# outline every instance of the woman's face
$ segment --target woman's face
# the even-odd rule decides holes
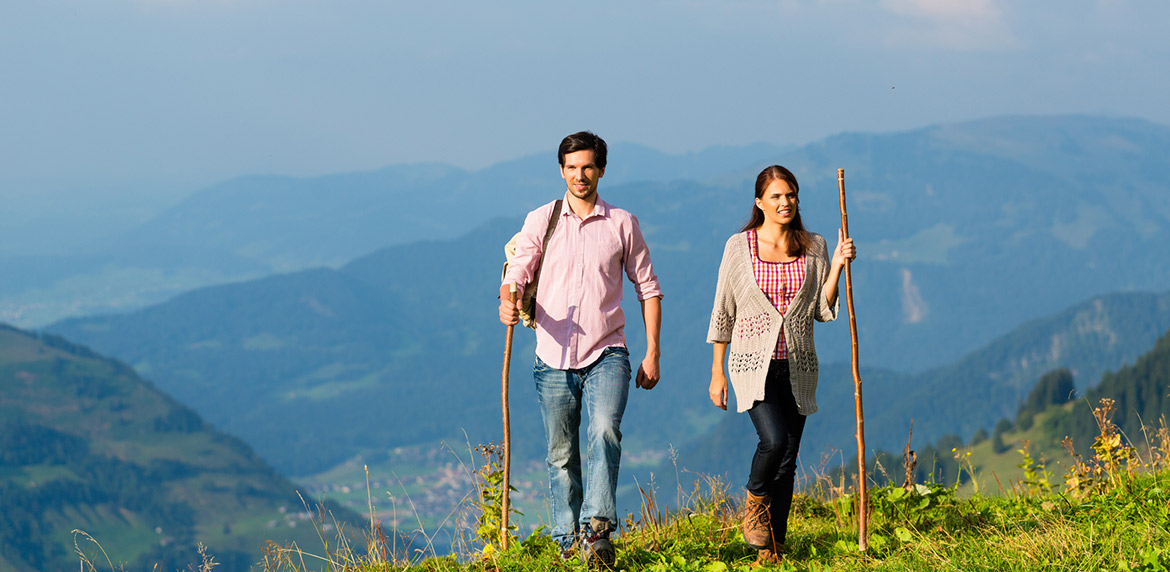
[[[756,199],[756,206],[762,210],[764,217],[767,222],[786,226],[794,220],[797,214],[798,201],[797,192],[790,188],[787,182],[781,179],[773,179],[765,189],[763,195]]]

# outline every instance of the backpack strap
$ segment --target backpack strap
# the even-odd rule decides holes
[[[542,243],[541,253],[537,268],[534,274],[533,284],[538,284],[541,271],[543,265],[544,255],[552,235],[557,225],[562,208],[563,199],[558,199],[555,202],[552,214],[550,216],[545,234]]]

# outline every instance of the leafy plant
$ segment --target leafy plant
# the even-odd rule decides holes
[[[482,460],[482,464],[474,473],[478,501],[475,504],[478,514],[475,538],[483,543],[483,554],[489,556],[499,552],[503,544],[504,532],[502,523],[504,488],[502,462],[503,447],[495,442],[474,447]],[[519,528],[509,519],[508,532],[509,544],[518,537],[511,533]],[[509,514],[523,515],[517,510],[509,505]],[[511,492],[518,490],[509,483],[508,488]]]
[[[1065,438],[1061,443],[1075,459],[1066,476],[1065,483],[1066,490],[1075,498],[1086,499],[1093,495],[1108,491],[1124,482],[1123,475],[1132,475],[1137,457],[1135,449],[1123,440],[1120,430],[1112,421],[1115,401],[1109,398],[1102,398],[1099,407],[1093,409],[1093,416],[1100,430],[1092,446],[1093,458],[1086,460],[1076,452],[1071,438]]]
[[[915,484],[908,488],[900,486],[886,486],[871,492],[871,502],[874,509],[888,521],[917,527],[933,520],[941,506],[953,505],[955,489],[939,484]]]
[[[1050,481],[1051,476],[1042,457],[1038,460],[1033,458],[1029,450],[1030,442],[1025,440],[1017,451],[1023,459],[1016,466],[1023,470],[1024,478],[1020,483],[1023,494],[1032,495],[1049,494],[1053,490]]]

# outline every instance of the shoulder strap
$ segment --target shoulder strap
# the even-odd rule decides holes
[[[559,198],[555,203],[552,213],[548,222],[546,233],[543,239],[542,248],[542,256],[545,247],[546,247],[557,225],[562,206],[563,200]]]
[[[540,257],[533,281],[534,283],[538,283],[543,263],[544,254],[551,237],[557,225],[562,207],[563,199],[557,199],[547,225],[546,232],[543,239]]]

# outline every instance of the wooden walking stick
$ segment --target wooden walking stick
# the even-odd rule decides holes
[[[851,273],[851,260],[846,259],[844,269],[847,304],[849,318],[852,348],[852,371],[855,389],[856,435],[858,448],[859,534],[859,549],[864,552],[868,547],[867,531],[868,525],[868,496],[865,440],[864,433],[864,418],[862,400],[862,384],[859,368],[858,338],[852,290]],[[838,169],[839,195],[840,201],[841,223],[844,239],[849,237],[844,184],[844,169]]]
[[[510,422],[509,399],[509,373],[514,329],[514,325],[507,325],[502,372],[501,400],[502,406],[503,441],[503,468],[501,515],[501,550],[507,550],[509,543],[509,523],[510,473]],[[517,302],[517,287],[513,282],[509,287],[509,298],[513,305]]]

